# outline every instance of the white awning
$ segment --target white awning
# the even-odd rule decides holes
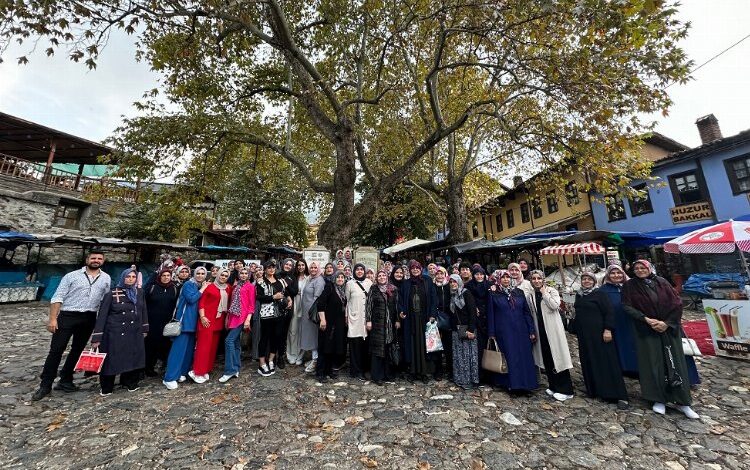
[[[580,243],[561,245],[553,246],[549,246],[540,250],[540,255],[556,255],[579,254],[603,254],[607,251],[600,244],[593,242],[588,242],[586,243]]]
[[[432,242],[430,241],[416,238],[384,249],[383,248],[382,252],[387,255],[393,255],[399,252],[403,251],[422,245],[427,244]]]

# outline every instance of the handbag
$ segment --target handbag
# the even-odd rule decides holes
[[[450,318],[447,312],[439,311],[437,313],[437,322],[439,330],[450,330],[451,325],[450,324]]]
[[[681,341],[682,341],[682,346],[684,355],[688,356],[701,357],[702,354],[696,342],[692,338],[683,337]]]
[[[162,333],[164,337],[176,337],[181,334],[182,324],[182,317],[180,320],[176,320],[176,309],[172,318],[164,327]]]
[[[437,324],[437,322],[430,322],[426,325],[425,330],[426,352],[430,353],[443,351],[443,347]]]
[[[468,325],[457,325],[457,331],[459,339],[463,340],[467,340],[468,338],[468,334],[467,336],[468,330]]]
[[[76,364],[74,370],[77,371],[100,373],[105,359],[108,353],[101,353],[97,350],[91,349],[83,351]]]
[[[508,372],[507,362],[502,352],[500,351],[496,341],[493,337],[487,340],[487,345],[483,352],[482,361],[482,368],[491,372],[504,374]],[[490,349],[493,344],[495,349]]]
[[[316,300],[312,305],[307,314],[310,321],[316,324],[320,324],[320,318],[317,306],[317,298]]]
[[[401,346],[400,342],[394,340],[389,346],[388,352],[390,361],[392,365],[398,367],[401,362]]]

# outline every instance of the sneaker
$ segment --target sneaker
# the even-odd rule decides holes
[[[327,377],[323,376],[322,377],[316,376],[316,381],[321,383],[324,384],[329,382],[329,380]]]
[[[294,365],[298,366],[302,366],[303,364],[303,359],[299,358],[301,359],[298,359],[298,360],[294,362]]]
[[[630,407],[629,402],[625,400],[618,400],[617,405],[618,410],[625,411],[623,410],[628,410]]]
[[[51,388],[49,387],[41,387],[35,391],[31,398],[32,401],[38,401],[40,400],[51,393]]]
[[[340,371],[343,368],[345,364],[343,363],[339,365],[336,365],[332,366],[332,370],[336,371]]]
[[[655,402],[652,407],[652,410],[656,413],[662,415],[664,415],[666,411],[666,407],[664,403]]]
[[[179,384],[180,383],[182,383],[186,381],[187,379],[187,377],[183,375],[178,379]]]
[[[312,360],[308,362],[305,368],[305,373],[312,373],[316,370],[317,364],[317,360]]]
[[[177,381],[162,381],[163,385],[169,390],[174,390],[178,388],[178,386],[179,386]]]
[[[108,396],[112,394],[112,391],[107,392],[101,391],[100,392],[100,396],[104,397]]]
[[[75,392],[79,390],[79,388],[71,382],[59,382],[52,388],[55,390],[62,391],[66,393],[68,393]]]
[[[264,364],[258,368],[258,373],[262,376],[267,377],[271,375],[271,372],[267,364]]]
[[[219,382],[224,383],[228,381],[232,378],[237,377],[238,379],[239,375],[239,372],[236,373],[227,375],[227,374],[222,375],[219,379]]]
[[[134,392],[138,390],[139,390],[140,387],[137,385],[136,385],[132,387],[132,388],[128,386],[127,388],[128,392]]]
[[[545,390],[545,393],[549,396],[553,396],[554,394],[554,392],[550,389],[549,388]]]
[[[267,363],[269,371],[273,374],[273,372],[274,374],[276,370],[275,363],[271,361]]]
[[[560,393],[553,393],[552,397],[558,401],[563,402],[569,399],[573,398],[574,395],[568,395]]]
[[[188,376],[195,382],[199,384],[204,384],[207,380],[207,379],[206,375],[197,376],[192,370],[188,372]]]
[[[690,419],[698,419],[701,417],[689,406],[678,406],[678,409],[685,414],[686,417]]]

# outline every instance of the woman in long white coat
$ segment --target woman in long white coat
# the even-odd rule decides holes
[[[365,341],[367,336],[366,323],[366,305],[367,295],[372,285],[371,281],[366,278],[366,269],[363,264],[359,263],[354,266],[353,279],[348,281],[345,288],[346,298],[346,312],[350,357],[350,376],[365,379],[366,347]]]
[[[302,365],[303,359],[303,352],[300,346],[300,340],[299,327],[302,316],[308,313],[303,311],[303,293],[308,281],[309,270],[305,260],[301,259],[296,262],[296,279],[299,295],[294,296],[293,307],[293,315],[290,323],[286,349],[287,355],[287,361],[289,364]]]
[[[526,296],[538,334],[538,339],[533,346],[533,354],[536,365],[544,370],[548,380],[547,394],[560,401],[564,401],[573,397],[574,393],[570,371],[573,367],[564,327],[560,315],[559,310],[561,303],[560,296],[556,289],[545,284],[543,271],[535,270],[530,273],[530,283],[525,291]]]
[[[301,292],[301,316],[299,320],[299,328],[300,348],[302,352],[307,351],[311,351],[312,355],[312,360],[306,364],[305,372],[310,373],[315,372],[317,364],[318,352],[318,333],[320,325],[314,322],[310,319],[308,314],[311,309],[323,292],[326,282],[321,274],[320,265],[316,262],[311,262],[309,266],[309,271],[310,275],[304,288]]]

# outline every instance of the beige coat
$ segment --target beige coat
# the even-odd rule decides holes
[[[348,329],[348,338],[367,337],[365,308],[366,304],[366,293],[358,286],[357,281],[352,279],[348,281],[345,287],[345,292],[347,301],[346,310],[346,314]],[[367,293],[371,289],[372,283],[368,278],[359,282]]]
[[[542,296],[541,307],[544,320],[544,324],[555,368],[556,373],[573,368],[565,330],[560,316],[559,309],[561,302],[559,294],[556,289],[547,286]],[[537,332],[539,331],[539,326],[537,318],[536,301],[533,287],[528,283],[523,290],[530,308]],[[541,347],[538,333],[537,335],[538,340],[533,344],[533,354],[535,362],[537,366],[543,368],[544,366]]]

